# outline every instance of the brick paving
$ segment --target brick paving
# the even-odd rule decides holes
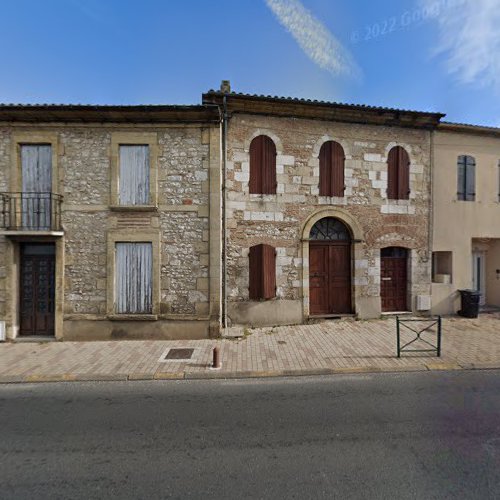
[[[432,353],[403,354],[399,360],[396,356],[396,327],[394,318],[367,321],[339,320],[321,321],[313,324],[254,329],[244,329],[244,337],[237,339],[158,341],[44,342],[11,342],[0,344],[0,382],[28,382],[58,380],[101,380],[202,378],[270,376],[352,372],[427,370],[444,369],[500,368],[500,313],[480,315],[476,320],[457,317],[443,318],[442,355],[439,359]],[[160,357],[170,348],[194,348],[192,360],[160,362]],[[210,370],[211,356],[213,346],[219,346],[223,365],[220,370]],[[435,342],[435,332],[428,332],[423,337]],[[413,337],[402,332],[402,341],[408,341]]]

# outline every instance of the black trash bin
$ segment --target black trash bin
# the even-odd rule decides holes
[[[469,289],[459,290],[461,297],[461,310],[458,311],[458,314],[464,317],[471,318],[477,318],[479,312],[480,292],[476,290]]]

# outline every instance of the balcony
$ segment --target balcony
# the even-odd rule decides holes
[[[0,193],[0,228],[4,230],[4,233],[21,234],[40,233],[38,232],[51,233],[62,231],[61,220],[61,205],[63,196],[49,192],[38,193],[28,192],[17,192],[15,193]]]

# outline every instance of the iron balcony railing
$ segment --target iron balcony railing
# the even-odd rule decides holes
[[[10,193],[0,193],[0,226],[7,230],[20,231],[61,231],[61,205],[63,196],[49,192],[12,192]]]

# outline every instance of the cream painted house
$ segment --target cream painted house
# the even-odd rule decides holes
[[[481,295],[480,305],[484,307],[493,306],[500,307],[500,129],[447,123],[441,123],[433,134],[433,261],[432,312],[436,314],[451,314],[460,310],[460,294],[457,290],[466,289],[480,290]]]

